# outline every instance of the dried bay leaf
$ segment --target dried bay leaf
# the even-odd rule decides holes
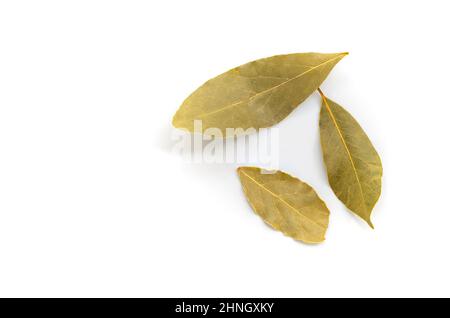
[[[295,239],[308,243],[318,243],[324,241],[329,219],[329,211],[325,204],[311,187],[298,179],[280,171],[272,173],[263,173],[261,169],[256,167],[239,167],[238,172],[244,192],[252,208],[264,221],[275,229]]]
[[[381,191],[382,166],[380,158],[370,140],[356,120],[342,107],[331,100],[325,97],[319,89],[323,99],[319,122],[321,142],[324,160],[327,170],[328,179],[331,186],[337,197],[352,211],[363,219],[373,228],[370,217],[372,210],[380,195]]]
[[[273,126],[285,118],[302,102],[319,87],[332,69],[347,53],[326,54],[316,53],[298,53],[294,54],[280,55],[261,59],[236,67],[206,82],[189,96],[180,107],[173,118],[173,125],[178,128],[182,128],[194,133],[194,120],[201,120],[203,130],[210,128],[218,128],[222,132],[222,136],[226,136],[226,128],[256,129]]]

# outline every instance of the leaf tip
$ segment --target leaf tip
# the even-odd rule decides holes
[[[315,245],[320,244],[325,242],[326,240],[325,236],[321,236],[323,237],[308,240],[304,238],[293,238],[297,241],[310,245]]]

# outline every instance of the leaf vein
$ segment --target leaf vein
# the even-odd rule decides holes
[[[281,198],[280,196],[273,192],[269,189],[246,173],[242,171],[239,172],[243,174],[247,177],[247,178],[254,182],[257,185],[269,193],[274,197],[289,207],[300,215],[304,218],[315,224],[320,227],[326,229],[326,227],[318,223],[312,219],[303,214],[300,210],[297,209]]]

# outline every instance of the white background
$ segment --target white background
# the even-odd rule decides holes
[[[246,296],[250,297],[377,296],[450,296],[450,256],[449,161],[450,105],[448,96],[450,63],[448,1],[110,1],[1,1],[0,6],[0,296]],[[185,97],[209,78],[248,61],[277,54],[308,52],[351,52],[334,69],[322,87],[327,94],[350,111],[364,127],[381,156],[384,166],[383,193],[373,212],[374,231],[346,210],[329,189],[321,157],[317,124],[320,100],[316,92],[276,128],[280,130],[280,168],[311,184],[331,209],[330,225],[325,243],[313,246],[299,243],[269,228],[251,210],[244,197],[233,165],[189,164],[171,152],[171,118]]]

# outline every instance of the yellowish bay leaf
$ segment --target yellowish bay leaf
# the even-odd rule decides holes
[[[244,192],[252,208],[264,221],[275,229],[295,239],[308,243],[318,243],[324,241],[329,219],[329,211],[325,204],[311,187],[298,179],[280,171],[269,173],[264,173],[260,168],[252,167],[239,167],[238,172]]]
[[[224,138],[226,134],[226,128],[256,129],[273,126],[285,118],[302,102],[319,87],[332,69],[347,53],[324,54],[318,53],[297,53],[295,54],[279,55],[261,59],[236,67],[206,82],[189,96],[180,107],[173,118],[173,126],[194,132],[194,120],[201,120],[203,131],[209,128],[219,128]]]
[[[368,137],[356,120],[342,107],[331,100],[325,97],[319,89],[323,99],[319,122],[321,142],[324,160],[327,170],[328,179],[331,186],[337,197],[352,211],[363,219],[373,228],[370,216],[373,208],[379,198],[381,191],[382,166],[380,158]]]

